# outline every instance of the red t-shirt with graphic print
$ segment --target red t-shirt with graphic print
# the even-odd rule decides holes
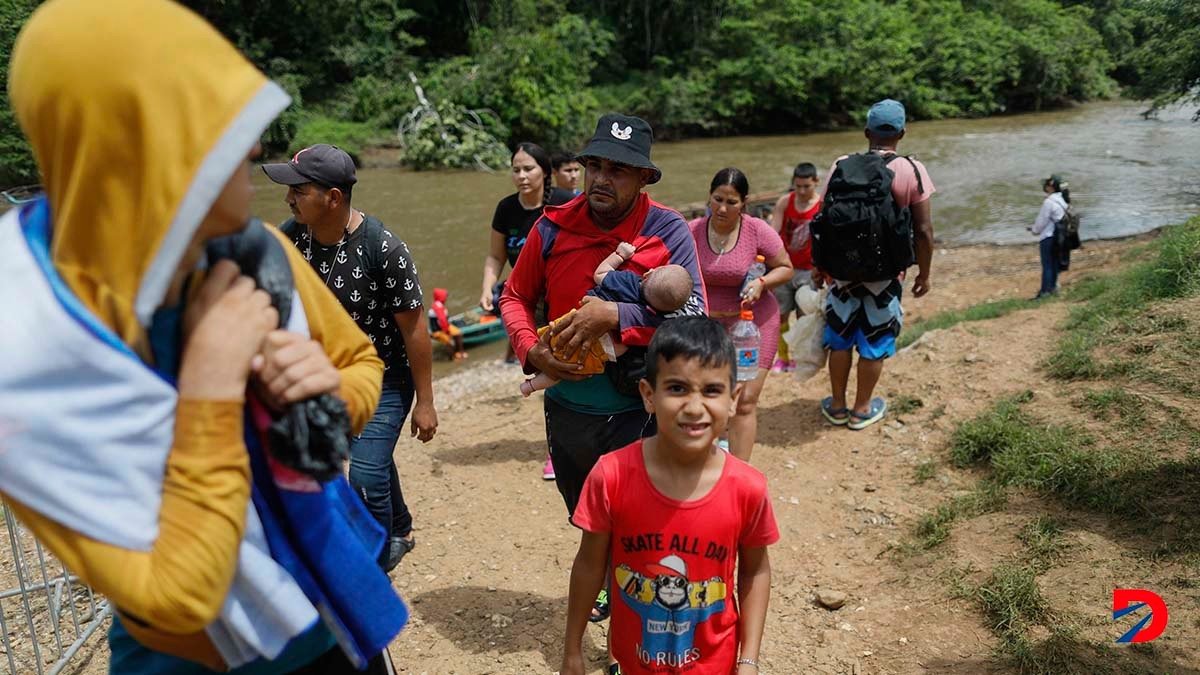
[[[766,546],[778,541],[779,535],[763,474],[732,455],[725,455],[721,476],[706,496],[685,502],[666,497],[653,486],[646,469],[641,440],[601,457],[587,478],[572,521],[583,530],[611,535],[611,641],[613,653],[625,673],[711,675],[730,675],[737,659],[739,635],[734,576],[738,549]]]

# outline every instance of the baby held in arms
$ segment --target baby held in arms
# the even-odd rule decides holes
[[[686,304],[693,290],[693,279],[685,267],[674,264],[649,269],[643,276],[631,271],[616,269],[633,257],[636,247],[623,241],[595,270],[594,279],[596,286],[587,293],[606,301],[645,304],[663,315],[680,310]],[[597,374],[603,372],[605,363],[614,360],[628,350],[610,334],[605,334],[591,345],[590,349],[580,352],[573,360],[560,351],[561,347],[551,337],[551,348],[556,358],[569,363],[582,364],[581,374]],[[539,373],[519,385],[523,396],[528,397],[534,392],[554,385],[559,381],[544,373]],[[542,335],[576,311],[572,310],[538,331]]]

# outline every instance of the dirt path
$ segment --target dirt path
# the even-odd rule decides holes
[[[769,378],[761,400],[759,440],[752,462],[768,476],[783,540],[772,550],[774,577],[772,601],[763,653],[764,673],[989,672],[994,639],[971,604],[948,599],[944,583],[919,566],[895,563],[888,550],[906,538],[915,519],[957,488],[946,477],[915,485],[915,466],[942,454],[949,429],[1007,392],[1043,386],[1035,363],[1050,345],[1065,307],[1055,304],[932,333],[889,363],[879,389],[885,396],[908,395],[921,399],[921,408],[860,433],[827,427],[816,406],[829,389],[825,374],[801,384],[782,374]],[[407,497],[417,520],[419,546],[394,576],[402,593],[413,604],[414,621],[392,649],[402,670],[415,673],[552,673],[559,664],[569,570],[579,536],[567,525],[562,503],[553,485],[538,480],[546,446],[540,400],[517,397],[518,371],[485,364],[469,382],[461,378],[439,381],[441,428],[437,442],[426,448],[404,439],[396,450]],[[989,300],[1032,295],[1039,274],[1030,248],[968,247],[938,251],[932,295],[905,303],[909,321]],[[1076,270],[1112,268],[1128,243],[1090,244],[1074,261]],[[815,606],[812,593],[818,588],[845,592],[850,599],[835,613]],[[590,628],[588,652],[598,672],[603,654],[604,628]]]
[[[770,376],[761,399],[759,437],[752,462],[767,475],[783,539],[772,550],[773,592],[762,656],[764,673],[1001,673],[992,656],[995,639],[973,604],[950,598],[936,566],[917,558],[898,561],[891,551],[909,538],[915,520],[961,488],[962,478],[944,472],[920,484],[913,478],[918,464],[945,456],[945,441],[955,425],[1011,391],[1046,387],[1036,365],[1051,343],[1066,306],[1052,303],[1002,318],[932,332],[888,363],[879,390],[894,401],[899,394],[920,399],[920,407],[861,432],[830,428],[821,418],[816,404],[828,391],[827,375],[800,384],[788,375]],[[391,649],[402,673],[551,673],[559,664],[570,566],[578,540],[554,486],[539,479],[546,446],[540,398],[520,399],[518,370],[492,362],[437,381],[441,432],[428,447],[405,437],[395,450],[406,496],[415,517],[418,546],[392,576],[414,613],[410,624]],[[1039,281],[1034,248],[978,246],[937,250],[932,293],[906,302],[907,322],[991,300],[1031,296]],[[1090,270],[1110,270],[1135,241],[1092,243],[1076,254],[1066,284]],[[92,639],[75,673],[105,673],[103,641]],[[590,627],[584,645],[596,673],[601,669],[606,625]],[[848,596],[845,606],[833,612],[814,605],[816,589],[838,590]],[[989,564],[987,547],[970,547],[955,554]]]

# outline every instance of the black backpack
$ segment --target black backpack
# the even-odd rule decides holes
[[[920,174],[911,158],[894,154],[885,155],[869,152],[851,155],[839,161],[830,177],[821,210],[810,225],[814,265],[834,278],[849,281],[880,281],[893,279],[915,262],[911,211],[896,204],[891,191],[894,173],[887,165],[901,157],[912,164],[917,177],[919,192],[924,193]]]
[[[1056,242],[1061,250],[1074,250],[1081,247],[1079,232],[1081,221],[1080,215],[1072,209],[1070,204],[1066,204],[1064,215],[1055,225]]]

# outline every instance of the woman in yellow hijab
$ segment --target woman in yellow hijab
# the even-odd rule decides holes
[[[249,164],[267,126],[290,101],[199,16],[168,0],[51,0],[38,9],[17,38],[10,67],[10,99],[42,172],[45,198],[0,218],[0,312],[5,326],[0,332],[0,424],[11,431],[0,442],[0,495],[26,525],[79,576],[109,598],[119,613],[110,635],[113,673],[236,673],[349,672],[383,648],[403,623],[403,607],[367,550],[362,571],[350,553],[341,565],[377,592],[373,606],[331,612],[322,582],[276,548],[280,530],[262,496],[254,430],[247,422],[247,387],[275,407],[328,392],[345,401],[354,430],[362,428],[378,401],[383,366],[370,344],[292,246],[285,246],[299,308],[283,331],[267,296],[227,260],[197,276],[207,241],[243,229],[250,215]],[[327,515],[336,520],[342,505],[330,502]],[[342,489],[337,479],[312,491]]]

